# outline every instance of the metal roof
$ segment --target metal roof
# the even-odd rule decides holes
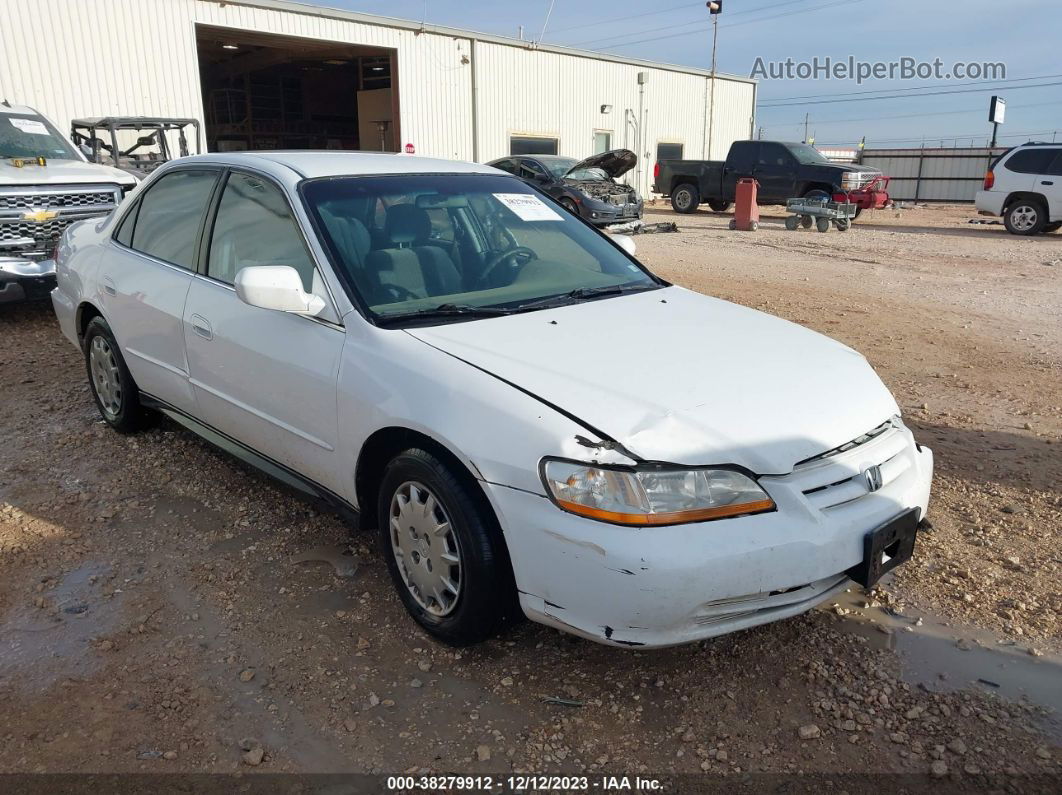
[[[198,0],[219,5],[241,6],[358,22],[364,24],[471,39],[530,50],[535,50],[591,59],[664,70],[707,77],[711,77],[713,72],[705,69],[625,57],[593,51],[536,42],[439,25],[339,9],[286,0]],[[716,72],[716,79],[754,84],[758,81],[751,78]]]

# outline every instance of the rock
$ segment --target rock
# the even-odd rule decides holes
[[[890,735],[890,740],[894,743],[899,744],[903,744],[907,742],[907,737],[906,733],[902,732],[895,732]]]
[[[370,708],[378,706],[380,703],[380,699],[375,693],[371,693],[368,698],[368,705]]]
[[[715,757],[717,761],[724,762],[728,760],[728,752],[722,749],[719,749]]]
[[[370,641],[363,637],[359,636],[356,645],[358,650],[363,650],[368,649],[371,645]]]
[[[1046,747],[1039,747],[1036,751],[1036,755],[1041,758],[1046,759],[1050,759],[1051,755],[1050,750]]]
[[[966,744],[960,739],[955,739],[946,744],[947,749],[958,755],[962,755],[966,753],[967,749]]]
[[[169,760],[175,760],[178,756],[177,752],[172,750],[168,750],[162,754],[164,759]]]
[[[816,739],[821,737],[821,730],[816,724],[809,724],[799,727],[798,731],[800,738],[805,740],[812,739]]]
[[[507,687],[511,687],[514,683],[514,678],[508,676],[501,679],[501,685]]]
[[[425,672],[429,672],[432,667],[432,663],[426,660],[422,660],[418,662],[418,667],[420,671]]]
[[[249,668],[244,670],[239,674],[239,678],[241,682],[250,682],[255,676],[255,670]]]
[[[253,737],[245,737],[240,740],[238,744],[241,750],[248,751],[261,746],[260,741]]]
[[[409,683],[410,687],[415,688],[420,688],[423,686],[423,682],[418,678],[414,678]]]
[[[944,777],[947,773],[947,766],[945,762],[941,760],[937,760],[932,763],[930,767],[930,772],[933,777],[939,778]]]
[[[248,751],[243,755],[242,760],[244,763],[250,766],[258,766],[263,762],[265,754],[264,749],[259,746]]]
[[[484,744],[482,744],[476,747],[476,754],[478,761],[483,762],[490,760],[491,756],[491,751],[490,747]]]
[[[1007,504],[1001,507],[1001,512],[1009,514],[1018,514],[1022,513],[1022,509],[1019,505],[1013,504]]]
[[[905,718],[909,720],[914,720],[920,717],[925,708],[918,706],[912,708],[905,713]]]
[[[352,718],[347,718],[343,721],[343,725],[346,731],[352,733],[357,730],[357,725],[356,721]]]
[[[973,644],[967,639],[964,638],[959,640],[956,644],[957,648],[964,651],[968,651],[973,648]]]

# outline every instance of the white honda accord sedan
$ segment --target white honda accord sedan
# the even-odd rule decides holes
[[[404,606],[429,633],[450,644],[476,643],[522,613],[532,619],[599,642],[631,647],[676,645],[802,613],[855,581],[867,586],[910,556],[929,501],[933,457],[902,424],[896,402],[861,355],[837,342],[781,319],[671,285],[635,260],[632,241],[599,233],[514,176],[483,166],[383,153],[219,153],[178,160],[161,167],[107,219],[72,226],[59,244],[54,304],[63,333],[83,352],[92,391],[103,419],[117,431],[133,432],[161,413],[379,533],[380,547]]]

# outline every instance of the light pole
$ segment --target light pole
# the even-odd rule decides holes
[[[718,15],[722,13],[723,0],[710,0],[706,4],[712,19],[713,27],[711,74],[709,114],[708,145],[708,159],[712,159],[712,144],[714,125],[714,103],[716,68],[716,59],[718,28]]]

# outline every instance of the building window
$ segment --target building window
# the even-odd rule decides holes
[[[657,162],[665,160],[681,160],[683,157],[683,144],[679,143],[664,143],[662,142],[657,144]]]
[[[612,150],[612,135],[611,131],[594,131],[594,145],[593,154],[600,154]]]
[[[558,151],[558,140],[554,138],[522,136],[512,136],[510,140],[510,155],[530,155],[541,154],[556,155]]]

